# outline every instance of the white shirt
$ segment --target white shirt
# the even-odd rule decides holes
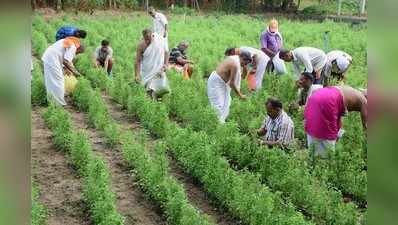
[[[264,52],[258,49],[252,47],[248,47],[245,46],[241,47],[238,49],[242,52],[243,51],[249,52],[252,58],[255,55],[257,55],[257,59],[259,62],[260,58],[262,60],[267,57],[266,56]],[[257,63],[258,65],[258,62]]]
[[[327,53],[327,67],[326,74],[330,75],[332,71],[340,74],[346,72],[346,71],[351,63],[352,61],[352,56],[347,53],[343,51],[338,50],[334,50]],[[335,66],[333,66],[332,62],[336,60],[340,57],[342,57],[347,59],[345,68],[339,68],[339,66],[335,64]]]
[[[330,51],[327,55],[326,54],[328,62],[333,62],[331,61],[336,60],[339,56],[343,56],[347,58],[351,63],[352,59],[352,56],[347,53],[343,51],[337,50],[332,50],[334,51]]]
[[[165,27],[168,23],[166,16],[161,13],[157,12],[156,12],[154,17],[153,20],[153,26],[154,32],[159,34],[163,37],[166,31],[166,29]]]
[[[327,61],[326,54],[321,50],[316,48],[310,47],[301,47],[297,48],[292,51],[293,55],[293,60],[294,70],[297,80],[302,72],[301,70],[301,66],[305,66],[305,72],[311,72],[316,71],[322,69],[325,65]]]
[[[57,67],[62,70],[62,65],[64,59],[70,62],[72,62],[72,61],[76,54],[77,49],[75,45],[71,45],[70,47],[66,48],[64,48],[64,39],[61,39],[56,42],[47,48],[42,57],[42,60],[44,64],[53,65],[51,66]]]

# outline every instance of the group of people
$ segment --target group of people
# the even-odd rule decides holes
[[[283,39],[278,30],[278,20],[272,19],[267,28],[261,35],[260,40],[261,49],[250,47],[228,48],[225,52],[225,58],[210,75],[207,84],[207,93],[211,105],[216,111],[220,122],[224,123],[228,116],[231,103],[231,88],[241,100],[247,97],[241,92],[240,85],[243,77],[247,76],[249,90],[253,91],[261,89],[264,75],[268,71],[275,71],[276,75],[286,73],[285,62],[292,62],[296,79],[296,84],[300,90],[298,100],[291,105],[304,108],[304,128],[307,135],[307,143],[314,151],[314,155],[323,158],[327,157],[327,149],[334,149],[336,141],[340,138],[344,132],[342,128],[342,118],[347,112],[354,111],[360,112],[364,129],[367,127],[367,98],[364,92],[345,85],[337,86],[329,86],[330,80],[334,78],[344,80],[346,72],[352,63],[352,57],[347,53],[336,49],[326,54],[320,49],[309,47],[301,47],[291,50],[283,50]],[[294,122],[283,109],[282,102],[275,97],[271,97],[264,103],[267,115],[257,133],[263,137],[259,143],[271,146],[277,146],[284,149],[289,149],[294,143]]]
[[[224,123],[228,117],[231,103],[231,88],[241,100],[248,97],[240,90],[242,79],[247,79],[250,92],[262,89],[263,78],[266,73],[286,74],[285,62],[292,62],[296,79],[296,83],[301,91],[297,101],[292,105],[305,107],[304,111],[305,129],[307,136],[308,145],[315,147],[315,155],[326,157],[326,150],[333,147],[343,132],[341,118],[348,111],[360,111],[363,125],[366,129],[367,114],[366,107],[367,103],[366,96],[360,91],[347,86],[328,86],[331,78],[343,80],[348,69],[352,63],[352,57],[343,51],[335,50],[326,54],[322,50],[311,47],[301,47],[291,50],[283,49],[283,38],[279,30],[279,25],[277,19],[271,19],[265,31],[260,34],[260,49],[246,46],[226,49],[224,59],[210,75],[207,82],[207,93],[210,104],[215,110],[220,122]],[[166,70],[173,69],[182,74],[183,79],[190,79],[193,72],[193,61],[188,59],[186,51],[189,46],[188,41],[182,41],[170,51],[168,45],[168,22],[166,16],[151,7],[148,12],[153,19],[153,29],[143,29],[142,34],[142,39],[137,46],[135,66],[135,80],[143,85],[148,93],[152,98],[157,99],[170,91],[166,74]],[[42,58],[44,66],[45,85],[48,95],[61,105],[66,105],[64,98],[64,71],[77,76],[81,75],[73,65],[73,58],[85,50],[79,39],[86,37],[87,33],[83,30],[72,27],[63,27],[57,33],[55,43],[48,47]],[[270,146],[278,146],[286,149],[294,144],[294,125],[292,120],[283,109],[282,102],[274,97],[270,97],[265,104],[267,115],[258,133],[263,138],[260,143]],[[104,67],[110,78],[112,77],[113,57],[113,51],[108,40],[103,40],[94,53],[94,67]]]

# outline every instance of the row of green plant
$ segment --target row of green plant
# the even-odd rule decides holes
[[[89,139],[84,131],[74,131],[71,118],[67,111],[51,102],[43,116],[47,125],[51,130],[53,134],[53,142],[58,149],[66,152],[70,158],[73,165],[77,170],[79,175],[83,178],[83,198],[89,207],[91,218],[94,224],[111,225],[120,225],[124,224],[124,218],[117,212],[115,195],[111,190],[110,176],[109,171],[103,159],[93,153]]]
[[[37,60],[33,60],[33,70],[31,73],[31,104],[37,106],[45,106],[47,103],[46,90],[44,82],[44,79],[42,66]]]
[[[331,154],[330,163],[317,167],[318,171],[314,173],[323,183],[327,184],[331,183],[347,194],[353,195],[358,202],[362,205],[366,204],[367,182],[366,171],[363,170],[365,163],[363,159],[366,155],[362,149],[365,144],[360,121],[355,115],[351,115],[347,118],[346,127],[347,135],[339,141],[336,151]],[[264,90],[254,94],[247,101],[242,101],[235,99],[232,104],[229,120],[234,121],[237,125],[238,129],[233,124],[228,137],[240,136],[239,132],[243,134],[243,138],[240,142],[243,144],[236,143],[232,146],[225,147],[226,151],[236,154],[243,151],[244,155],[239,155],[239,159],[233,158],[243,167],[255,163],[250,160],[251,156],[250,152],[257,152],[256,146],[253,150],[248,150],[249,146],[243,140],[248,139],[245,135],[249,135],[251,142],[255,143],[257,139],[256,131],[260,126],[265,117],[265,108],[264,103],[268,96],[275,96],[279,93],[280,98],[287,104],[295,99],[295,91],[285,91],[288,90],[294,90],[294,82],[288,77],[267,76],[264,82]],[[201,81],[183,81],[174,77],[179,77],[179,74],[169,73],[171,81],[172,93],[167,101],[169,113],[171,117],[178,117],[197,130],[203,130],[213,135],[218,125],[213,113],[208,113],[212,110],[205,95],[198,93],[206,93],[205,83]],[[295,123],[295,131],[297,142],[300,143],[297,147],[304,146],[306,138],[303,127],[303,109],[298,110],[300,111],[291,115]],[[308,176],[312,176],[311,172],[304,168]],[[310,163],[308,169],[313,169]],[[223,143],[223,138],[221,138],[220,143]]]
[[[47,219],[48,213],[46,208],[39,200],[39,190],[37,186],[33,183],[31,187],[31,225],[46,225],[47,223]]]
[[[74,102],[79,109],[88,113],[90,125],[101,131],[109,144],[114,145],[120,144],[123,152],[124,158],[134,170],[138,176],[140,185],[150,197],[160,203],[167,217],[169,224],[190,225],[212,225],[208,218],[191,205],[189,201],[182,185],[175,180],[169,173],[168,161],[165,154],[166,147],[162,142],[158,142],[155,147],[152,156],[149,152],[139,134],[134,134],[129,131],[122,130],[120,126],[111,117],[101,96],[99,90],[95,91],[91,88],[89,80],[80,77],[76,90],[73,95]]]
[[[356,201],[362,205],[366,205],[367,187],[367,174],[364,169],[366,164],[366,145],[366,136],[363,131],[360,118],[358,113],[351,113],[343,120],[343,127],[346,131],[345,134],[337,143],[336,151],[330,153],[330,158],[325,165],[318,164],[318,171],[313,173],[319,178],[328,183],[338,188],[345,194],[353,195]],[[295,92],[294,83],[290,78],[284,77],[267,76],[264,81],[264,90],[251,97],[249,101],[241,101],[234,99],[231,108],[230,120],[237,122],[241,132],[249,134],[255,139],[256,135],[254,131],[260,126],[262,121],[265,117],[265,111],[264,102],[267,96],[278,96],[283,102],[285,106],[285,110],[288,111],[288,104],[295,100]],[[295,123],[295,135],[299,149],[305,148],[306,138],[303,123],[304,119],[303,112],[303,107],[296,112],[289,113]]]
[[[219,168],[211,168],[214,163],[206,164],[209,168],[203,171],[198,168],[192,167],[196,165],[184,165],[193,174],[195,171],[203,173],[214,174],[213,176],[220,176],[220,174],[230,174],[231,178],[222,182],[237,182],[240,184],[247,184],[234,187],[226,188],[225,183],[219,184],[212,184],[214,179],[206,178],[208,190],[219,199],[222,191],[222,203],[239,217],[251,224],[261,224],[260,222],[270,218],[262,218],[263,213],[270,210],[270,204],[260,204],[261,201],[276,201],[277,206],[283,202],[279,195],[273,194],[266,189],[261,190],[263,187],[256,176],[254,176],[249,172],[242,172],[242,176],[230,168],[229,164],[214,151],[208,151],[213,146],[209,143],[209,147],[205,147],[202,151],[207,151],[207,157],[218,156],[211,161],[215,161]],[[106,87],[115,100],[127,107],[129,113],[134,116],[138,116],[145,127],[149,129],[153,134],[159,137],[185,137],[183,136],[176,136],[167,127],[172,126],[179,133],[185,130],[173,125],[168,119],[166,109],[164,105],[152,102],[147,98],[143,88],[135,84],[129,84],[120,76],[111,81],[107,81],[102,87]],[[188,151],[190,155],[184,157],[196,157],[196,153],[200,148],[193,146],[186,148],[182,146],[179,147],[175,144],[182,141],[179,139],[173,139],[165,142],[174,149],[178,149]],[[290,220],[292,216],[296,220],[305,223],[300,213],[297,213],[292,206],[288,206],[288,215],[286,221]],[[245,197],[244,200],[239,201],[233,198],[243,199],[240,195],[243,195],[247,190],[246,186],[250,186],[251,193],[255,194],[260,191],[262,197],[256,201],[254,196]],[[93,71],[97,75],[91,76],[90,81],[93,86],[97,87],[98,81],[103,80],[104,73],[99,71]],[[79,87],[73,95],[85,95],[86,102],[85,107],[96,98],[87,97],[89,94],[79,94]],[[203,143],[201,136],[208,138],[206,134],[200,133],[196,141],[193,139],[192,143]],[[90,64],[87,62],[78,69],[90,71]],[[248,216],[253,209],[252,207],[257,207],[257,216]],[[93,112],[103,114],[101,109],[96,108]],[[102,124],[111,124],[106,119],[102,119]],[[254,206],[248,206],[250,201],[255,201]],[[239,190],[241,194],[237,196],[236,191]],[[202,162],[209,162],[209,160],[202,160]],[[195,132],[189,130],[188,134]],[[192,159],[191,164],[197,160]],[[196,176],[201,180],[205,178]],[[278,221],[284,216],[279,216]],[[80,103],[85,101],[76,101]],[[119,135],[110,135],[114,137]],[[241,207],[248,207],[249,209],[243,208]],[[83,106],[81,109],[86,110]],[[227,202],[232,201],[232,203]]]
[[[281,197],[277,194],[272,193],[260,183],[258,177],[250,173],[245,171],[238,173],[230,168],[229,163],[220,157],[209,142],[209,137],[205,134],[179,128],[168,120],[166,108],[161,104],[151,101],[146,95],[144,89],[140,86],[133,83],[129,84],[119,76],[119,78],[115,78],[111,84],[105,85],[115,100],[125,106],[131,116],[138,116],[143,125],[147,128],[155,135],[161,138],[165,138],[166,143],[177,157],[177,158],[190,173],[204,183],[207,190],[235,215],[244,221],[249,224],[262,224],[266,221],[274,221],[270,224],[274,224],[278,221],[284,221],[284,224],[290,224],[286,221],[296,221],[297,224],[308,224],[300,213],[297,213],[292,205],[285,206]],[[89,96],[89,91],[84,91],[85,94],[79,93],[81,90],[80,85],[87,86],[81,78],[74,96],[85,96],[83,100],[78,101],[82,110],[86,110],[89,104],[97,101],[96,99],[100,98],[100,94],[96,93],[98,97]],[[193,146],[177,145],[182,142],[186,135],[193,135],[188,143]],[[106,76],[101,72],[97,71],[96,76],[91,77],[101,80],[100,76]],[[97,107],[92,112],[104,115],[103,111]],[[99,117],[103,124],[111,124],[108,119],[102,119],[105,117]],[[226,174],[228,174],[227,177],[218,182],[215,182]],[[97,81],[93,81],[91,85],[96,86]],[[197,151],[204,151],[202,154]],[[112,136],[121,136],[119,135],[109,135]],[[214,168],[213,169],[213,165],[218,165]],[[88,68],[89,64],[84,66]],[[203,140],[204,136],[207,140]],[[205,143],[209,143],[207,147]]]
[[[246,171],[236,171],[232,169],[228,161],[219,155],[217,151],[216,146],[212,144],[208,135],[203,132],[196,132],[190,129],[181,128],[176,124],[169,120],[167,110],[164,104],[152,101],[146,94],[145,90],[140,85],[133,83],[128,84],[121,78],[116,78],[113,83],[110,92],[113,98],[127,108],[128,113],[132,116],[137,117],[146,128],[153,134],[164,139],[170,150],[188,173],[202,182],[207,191],[211,194],[235,216],[248,224],[312,224],[312,222],[306,221],[301,213],[297,212],[292,204],[282,198],[279,193],[272,193],[269,188],[260,183],[259,175]],[[119,79],[123,80],[120,82],[116,81]],[[123,86],[116,86],[120,84]]]
[[[214,111],[207,102],[207,101],[198,97],[197,90],[202,90],[201,84],[194,81],[188,81],[182,80],[179,74],[171,73],[169,77],[172,85],[173,91],[165,102],[170,118],[176,118],[186,126],[188,126],[197,131],[205,131],[221,154],[224,155],[235,163],[241,168],[247,167],[251,170],[260,174],[262,180],[274,190],[280,191],[286,196],[297,206],[308,214],[312,216],[317,223],[326,224],[356,224],[358,217],[355,205],[351,203],[347,204],[344,203],[340,192],[329,188],[327,184],[317,179],[311,173],[305,161],[293,154],[288,154],[279,149],[268,149],[264,147],[256,145],[256,139],[250,136],[241,133],[237,123],[233,121],[222,125],[218,121]],[[255,115],[250,115],[251,109],[256,107],[247,103],[251,100],[258,97],[254,95],[248,102],[242,102],[242,110],[237,118],[248,123],[260,121],[253,119]],[[254,131],[260,126],[256,123],[256,127],[252,127],[248,131]],[[265,91],[258,94],[264,99],[266,99]],[[260,120],[264,119],[262,113]]]

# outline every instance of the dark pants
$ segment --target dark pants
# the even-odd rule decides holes
[[[106,68],[108,75],[110,75],[112,71],[113,64],[112,59],[109,59],[108,64],[108,68]],[[100,65],[103,67],[105,66],[105,61],[97,60],[97,61],[99,64]]]
[[[317,79],[315,78],[316,74],[314,70],[312,73],[314,77],[314,81],[313,84],[321,84],[326,87],[327,85],[328,87],[329,81],[329,80],[325,73],[326,73],[326,66],[324,66],[321,72],[320,77],[321,78]]]

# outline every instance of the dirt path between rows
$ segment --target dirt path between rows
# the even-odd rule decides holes
[[[180,183],[182,183],[189,200],[193,206],[197,208],[203,213],[207,214],[213,222],[222,225],[237,225],[242,223],[238,220],[233,218],[224,210],[218,208],[216,203],[214,203],[205,191],[201,184],[200,184],[194,179],[190,175],[186,174],[173,157],[169,156],[169,160],[170,174],[176,178]],[[135,119],[128,116],[126,110],[123,110],[121,105],[113,101],[111,97],[105,94],[102,95],[105,102],[109,112],[113,119],[123,126],[121,127],[125,130],[130,130],[133,132],[142,132],[144,129],[137,119]],[[153,137],[150,137],[148,141],[150,146],[152,145],[155,140]]]
[[[58,151],[52,143],[52,133],[45,125],[42,115],[44,108],[32,108],[31,115],[31,125],[32,133],[31,142],[31,151],[32,175],[33,181],[37,184],[40,191],[39,200],[48,210],[48,225],[87,225],[91,224],[87,208],[82,199],[82,181],[76,176],[77,172],[74,170],[66,157],[65,152]]]
[[[125,217],[125,225],[131,225],[135,224],[140,225],[165,225],[167,220],[162,216],[160,208],[153,203],[149,201],[139,187],[138,181],[133,172],[130,171],[126,163],[123,159],[122,153],[120,149],[110,147],[106,143],[100,132],[88,126],[88,117],[85,113],[76,111],[76,109],[71,106],[70,102],[66,108],[71,114],[75,129],[76,128],[85,130],[91,142],[93,150],[104,159],[107,165],[110,170],[112,189],[117,198],[117,208],[119,213]]]

